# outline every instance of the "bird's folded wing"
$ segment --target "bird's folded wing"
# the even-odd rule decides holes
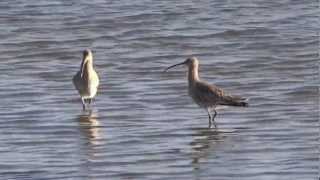
[[[210,100],[208,99],[213,99],[217,100],[221,99],[224,95],[224,94],[223,90],[218,87],[214,85],[212,85],[202,82],[198,82],[196,85],[197,90],[198,88],[198,93],[200,93],[204,98]]]

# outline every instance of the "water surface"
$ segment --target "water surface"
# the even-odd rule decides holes
[[[265,0],[209,1],[153,1],[147,0],[125,1],[105,1],[101,0],[81,1],[72,1],[53,0],[49,2],[7,0],[0,2],[0,95],[2,102],[0,106],[0,179],[196,179],[222,179],[267,180],[318,179],[319,163],[318,141],[319,129],[319,83],[318,68],[319,33],[318,1],[307,1],[282,0],[273,2]],[[161,72],[168,66],[182,61],[191,56],[197,56],[200,61],[200,78],[222,87],[228,92],[250,98],[250,108],[221,108],[216,119],[219,129],[208,129],[207,113],[195,105],[187,94],[186,68],[181,67],[166,73]],[[91,111],[83,112],[79,97],[71,82],[72,77],[80,67],[82,52],[86,48],[93,49],[94,62],[101,79],[99,91]]]

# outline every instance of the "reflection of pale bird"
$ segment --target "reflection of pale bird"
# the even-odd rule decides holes
[[[98,75],[94,69],[93,66],[93,58],[91,50],[88,49],[83,52],[83,59],[81,64],[80,69],[77,73],[73,78],[73,83],[75,87],[78,91],[81,97],[83,108],[84,110],[86,107],[86,103],[87,101],[90,105],[92,101],[92,100],[95,96],[96,95],[99,84],[99,79]]]
[[[218,87],[214,85],[211,85],[205,82],[200,80],[198,73],[198,69],[199,63],[198,59],[195,57],[191,57],[181,63],[168,67],[165,71],[176,66],[181,65],[187,65],[189,70],[188,69],[188,74],[189,94],[195,102],[201,107],[206,109],[208,113],[209,119],[209,126],[211,127],[212,122],[214,122],[214,118],[216,117],[217,113],[215,109],[217,105],[238,106],[248,106],[247,102],[244,101],[247,99],[236,96],[226,95],[223,90]],[[211,111],[214,111],[214,116],[211,115]]]
[[[91,111],[90,110],[89,114],[84,114],[79,116],[79,122],[81,127],[84,131],[86,135],[89,139],[92,144],[94,144],[94,140],[95,140],[99,139],[99,135],[100,123],[97,118],[99,117]]]

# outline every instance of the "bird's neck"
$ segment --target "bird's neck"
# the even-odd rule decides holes
[[[93,66],[92,62],[88,61],[84,66],[84,74],[85,78],[88,78],[91,73],[93,70]]]
[[[199,81],[198,69],[198,65],[191,65],[193,66],[189,66],[188,75],[188,80],[190,85],[194,83],[195,82]]]
[[[92,61],[88,61],[86,64],[86,69],[89,71],[93,70],[93,65]]]

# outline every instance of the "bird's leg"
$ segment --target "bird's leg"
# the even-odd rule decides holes
[[[214,108],[214,115],[212,119],[214,121],[215,118],[217,114],[217,112]]]
[[[214,123],[215,128],[217,128],[216,124],[214,120],[217,114],[217,112],[214,108],[214,115],[212,119],[213,125]]]
[[[212,124],[212,117],[210,111],[209,107],[208,109],[207,107],[207,111],[209,119],[209,128],[211,128]]]
[[[93,100],[91,97],[89,100],[88,98],[88,103],[91,110],[91,104]]]
[[[84,111],[86,107],[85,103],[85,100],[82,96],[81,99],[83,107],[83,109]]]

